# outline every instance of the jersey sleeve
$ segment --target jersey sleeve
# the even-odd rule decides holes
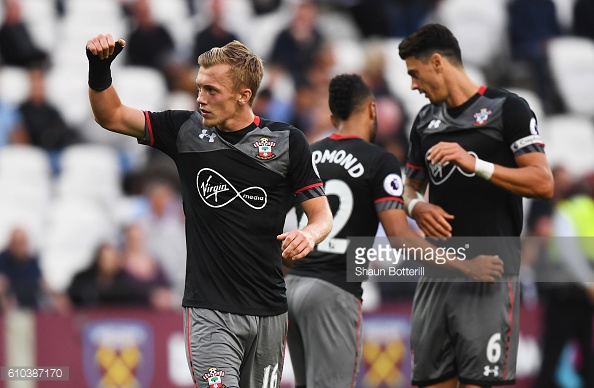
[[[323,188],[323,184],[313,162],[311,150],[304,134],[298,129],[294,127],[290,129],[289,140],[289,150],[290,162],[288,176],[291,186],[296,197],[296,202],[299,203],[309,199],[325,195]]]
[[[515,157],[528,153],[535,152],[544,152],[544,143],[541,138],[538,130],[536,117],[525,100],[516,95],[510,95],[506,100],[503,106],[503,128],[505,140]]]
[[[404,185],[401,174],[401,168],[396,156],[388,152],[382,152],[377,164],[377,168],[373,178],[373,193],[375,208],[378,213],[385,210],[394,209],[403,209],[403,196]]]
[[[167,110],[162,112],[156,112],[144,111],[145,119],[145,123],[144,136],[138,139],[139,144],[148,145],[157,149],[172,157],[177,151],[176,143],[178,133],[180,126],[193,112]]]
[[[411,130],[410,137],[410,142],[405,172],[407,177],[420,180],[425,180],[427,176],[426,173],[426,166],[424,156],[421,147],[421,137],[417,130],[418,116],[417,116]]]

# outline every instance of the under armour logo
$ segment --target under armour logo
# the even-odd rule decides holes
[[[202,129],[202,133],[198,136],[202,139],[204,139],[206,136],[209,140],[209,143],[212,143],[216,137],[216,135],[213,131],[211,134],[208,134],[208,130],[206,129]]]
[[[437,129],[440,125],[442,120],[436,119],[430,122],[428,126],[428,129]]]
[[[484,371],[483,374],[484,376],[488,376],[491,374],[496,377],[499,375],[499,367],[497,366],[492,367],[494,368],[489,368],[488,364],[487,366],[484,367]]]

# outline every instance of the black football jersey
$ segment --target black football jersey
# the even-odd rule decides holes
[[[467,173],[449,162],[443,166],[432,165],[426,160],[429,148],[440,142],[456,142],[474,156],[486,161],[510,168],[517,167],[514,157],[531,152],[544,152],[544,145],[538,133],[536,118],[525,100],[514,94],[502,89],[487,88],[483,86],[470,100],[457,108],[447,109],[444,103],[426,105],[419,113],[414,122],[410,136],[410,147],[406,168],[406,176],[416,179],[429,180],[429,201],[440,206],[455,218],[450,221],[453,236],[485,236],[489,237],[520,236],[523,222],[522,198],[503,189],[472,173]],[[482,246],[480,250],[473,253],[498,254],[505,261],[505,274],[518,274],[520,259],[519,246],[514,239],[502,240],[493,238],[493,241],[509,241],[505,246],[489,247]]]
[[[174,160],[179,174],[186,222],[187,257],[185,290],[182,305],[250,315],[276,315],[287,311],[286,292],[282,269],[281,243],[275,237],[282,233],[286,214],[295,201],[301,201],[324,195],[321,181],[312,166],[310,149],[304,134],[293,126],[256,117],[253,124],[240,131],[228,133],[204,126],[201,113],[190,111],[165,111],[161,112],[145,112],[146,120],[145,135],[139,142],[150,145],[162,151]]]
[[[294,262],[289,272],[290,274],[320,278],[340,287],[361,298],[362,294],[361,283],[346,281],[347,257],[346,253],[350,237],[373,237],[377,233],[379,221],[377,213],[389,209],[402,209],[403,184],[399,162],[393,154],[358,137],[343,136],[335,134],[311,145],[312,158],[324,183],[324,187],[333,215],[333,227],[329,235],[306,258]],[[304,222],[306,218],[299,211],[300,223]]]

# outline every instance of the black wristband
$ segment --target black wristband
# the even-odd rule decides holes
[[[88,84],[90,88],[96,91],[101,91],[107,89],[112,83],[111,71],[110,66],[117,55],[123,50],[123,46],[116,42],[113,54],[107,58],[102,60],[98,56],[93,54],[89,49],[86,49],[86,53],[89,63]]]

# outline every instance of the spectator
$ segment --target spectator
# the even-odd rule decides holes
[[[31,36],[29,31],[22,18],[20,0],[3,0],[4,8],[4,20],[0,29],[0,55],[4,65],[24,67],[28,67],[36,65],[48,65],[48,55],[36,45]]]
[[[145,248],[144,232],[140,224],[130,224],[125,229],[125,244],[123,250],[123,271],[125,275],[134,286],[134,288],[140,291],[144,294],[148,295],[150,305],[158,310],[169,310],[173,305],[173,298],[169,281],[165,273],[160,265]]]
[[[214,47],[222,47],[226,44],[239,38],[232,32],[227,30],[223,24],[223,0],[211,0],[211,23],[205,28],[196,33],[194,37],[191,64],[197,67],[197,60],[200,55]]]
[[[82,141],[78,133],[69,127],[64,120],[61,114],[46,98],[45,77],[45,70],[40,67],[34,67],[29,70],[30,91],[27,99],[18,107],[23,119],[24,128],[28,141],[33,145],[48,151],[52,159],[54,171],[57,171],[57,165],[60,151],[69,145]]]
[[[270,59],[270,63],[274,66],[278,66],[287,71],[292,77],[296,85],[302,84],[307,77],[307,73],[314,62],[318,53],[322,48],[324,43],[324,39],[320,31],[316,25],[317,20],[318,8],[314,2],[309,0],[305,0],[298,3],[295,7],[292,20],[289,26],[279,32],[275,39]]]
[[[583,182],[578,183],[574,192],[565,199],[558,202],[555,206],[552,219],[552,242],[548,253],[557,271],[548,288],[545,299],[543,346],[543,358],[539,374],[533,386],[540,388],[557,387],[555,373],[563,351],[570,341],[576,340],[580,353],[581,364],[578,370],[584,387],[594,387],[594,351],[592,347],[593,334],[594,302],[594,251],[591,241],[594,236],[593,220],[594,215],[594,174]]]
[[[149,67],[157,70],[161,72],[167,81],[168,87],[172,90],[174,83],[174,75],[172,69],[172,57],[175,47],[174,41],[170,33],[165,26],[157,23],[153,18],[151,14],[150,4],[148,0],[135,0],[130,6],[131,15],[133,24],[129,38],[127,41],[126,62],[129,65]]]
[[[145,307],[150,305],[150,298],[146,290],[138,288],[123,271],[122,252],[110,243],[103,243],[97,248],[94,259],[90,266],[76,274],[68,288],[67,292],[73,304],[78,307],[135,306]]]
[[[144,185],[143,194],[147,198],[148,208],[145,214],[138,219],[144,234],[144,245],[147,251],[157,262],[162,268],[171,284],[173,297],[178,307],[182,298],[185,284],[185,275],[186,251],[184,223],[185,219],[183,213],[181,199],[173,184],[162,178],[153,178]]]
[[[378,125],[375,143],[391,152],[400,160],[405,160],[408,152],[408,139],[406,131],[404,127],[407,121],[405,110],[400,100],[392,92],[388,83],[385,77],[386,70],[385,65],[386,57],[381,47],[370,45],[367,49],[364,67],[361,74],[366,84],[370,86],[376,98],[378,114]]]
[[[553,113],[559,110],[556,93],[548,68],[547,42],[551,39],[561,35],[562,31],[559,23],[555,3],[551,0],[513,0],[508,4],[509,24],[509,32],[512,60],[527,64],[534,77],[532,88],[542,96],[544,108],[547,113]]]
[[[592,22],[594,19],[594,0],[578,0],[574,3],[573,14],[573,20],[572,31],[574,35],[588,38],[594,41],[594,25]]]
[[[3,309],[20,308],[36,309],[42,307],[48,301],[46,297],[53,296],[43,279],[37,255],[33,254],[30,249],[28,235],[26,230],[20,227],[17,227],[12,230],[9,240],[8,246],[4,251],[0,252],[0,294],[2,295]]]

